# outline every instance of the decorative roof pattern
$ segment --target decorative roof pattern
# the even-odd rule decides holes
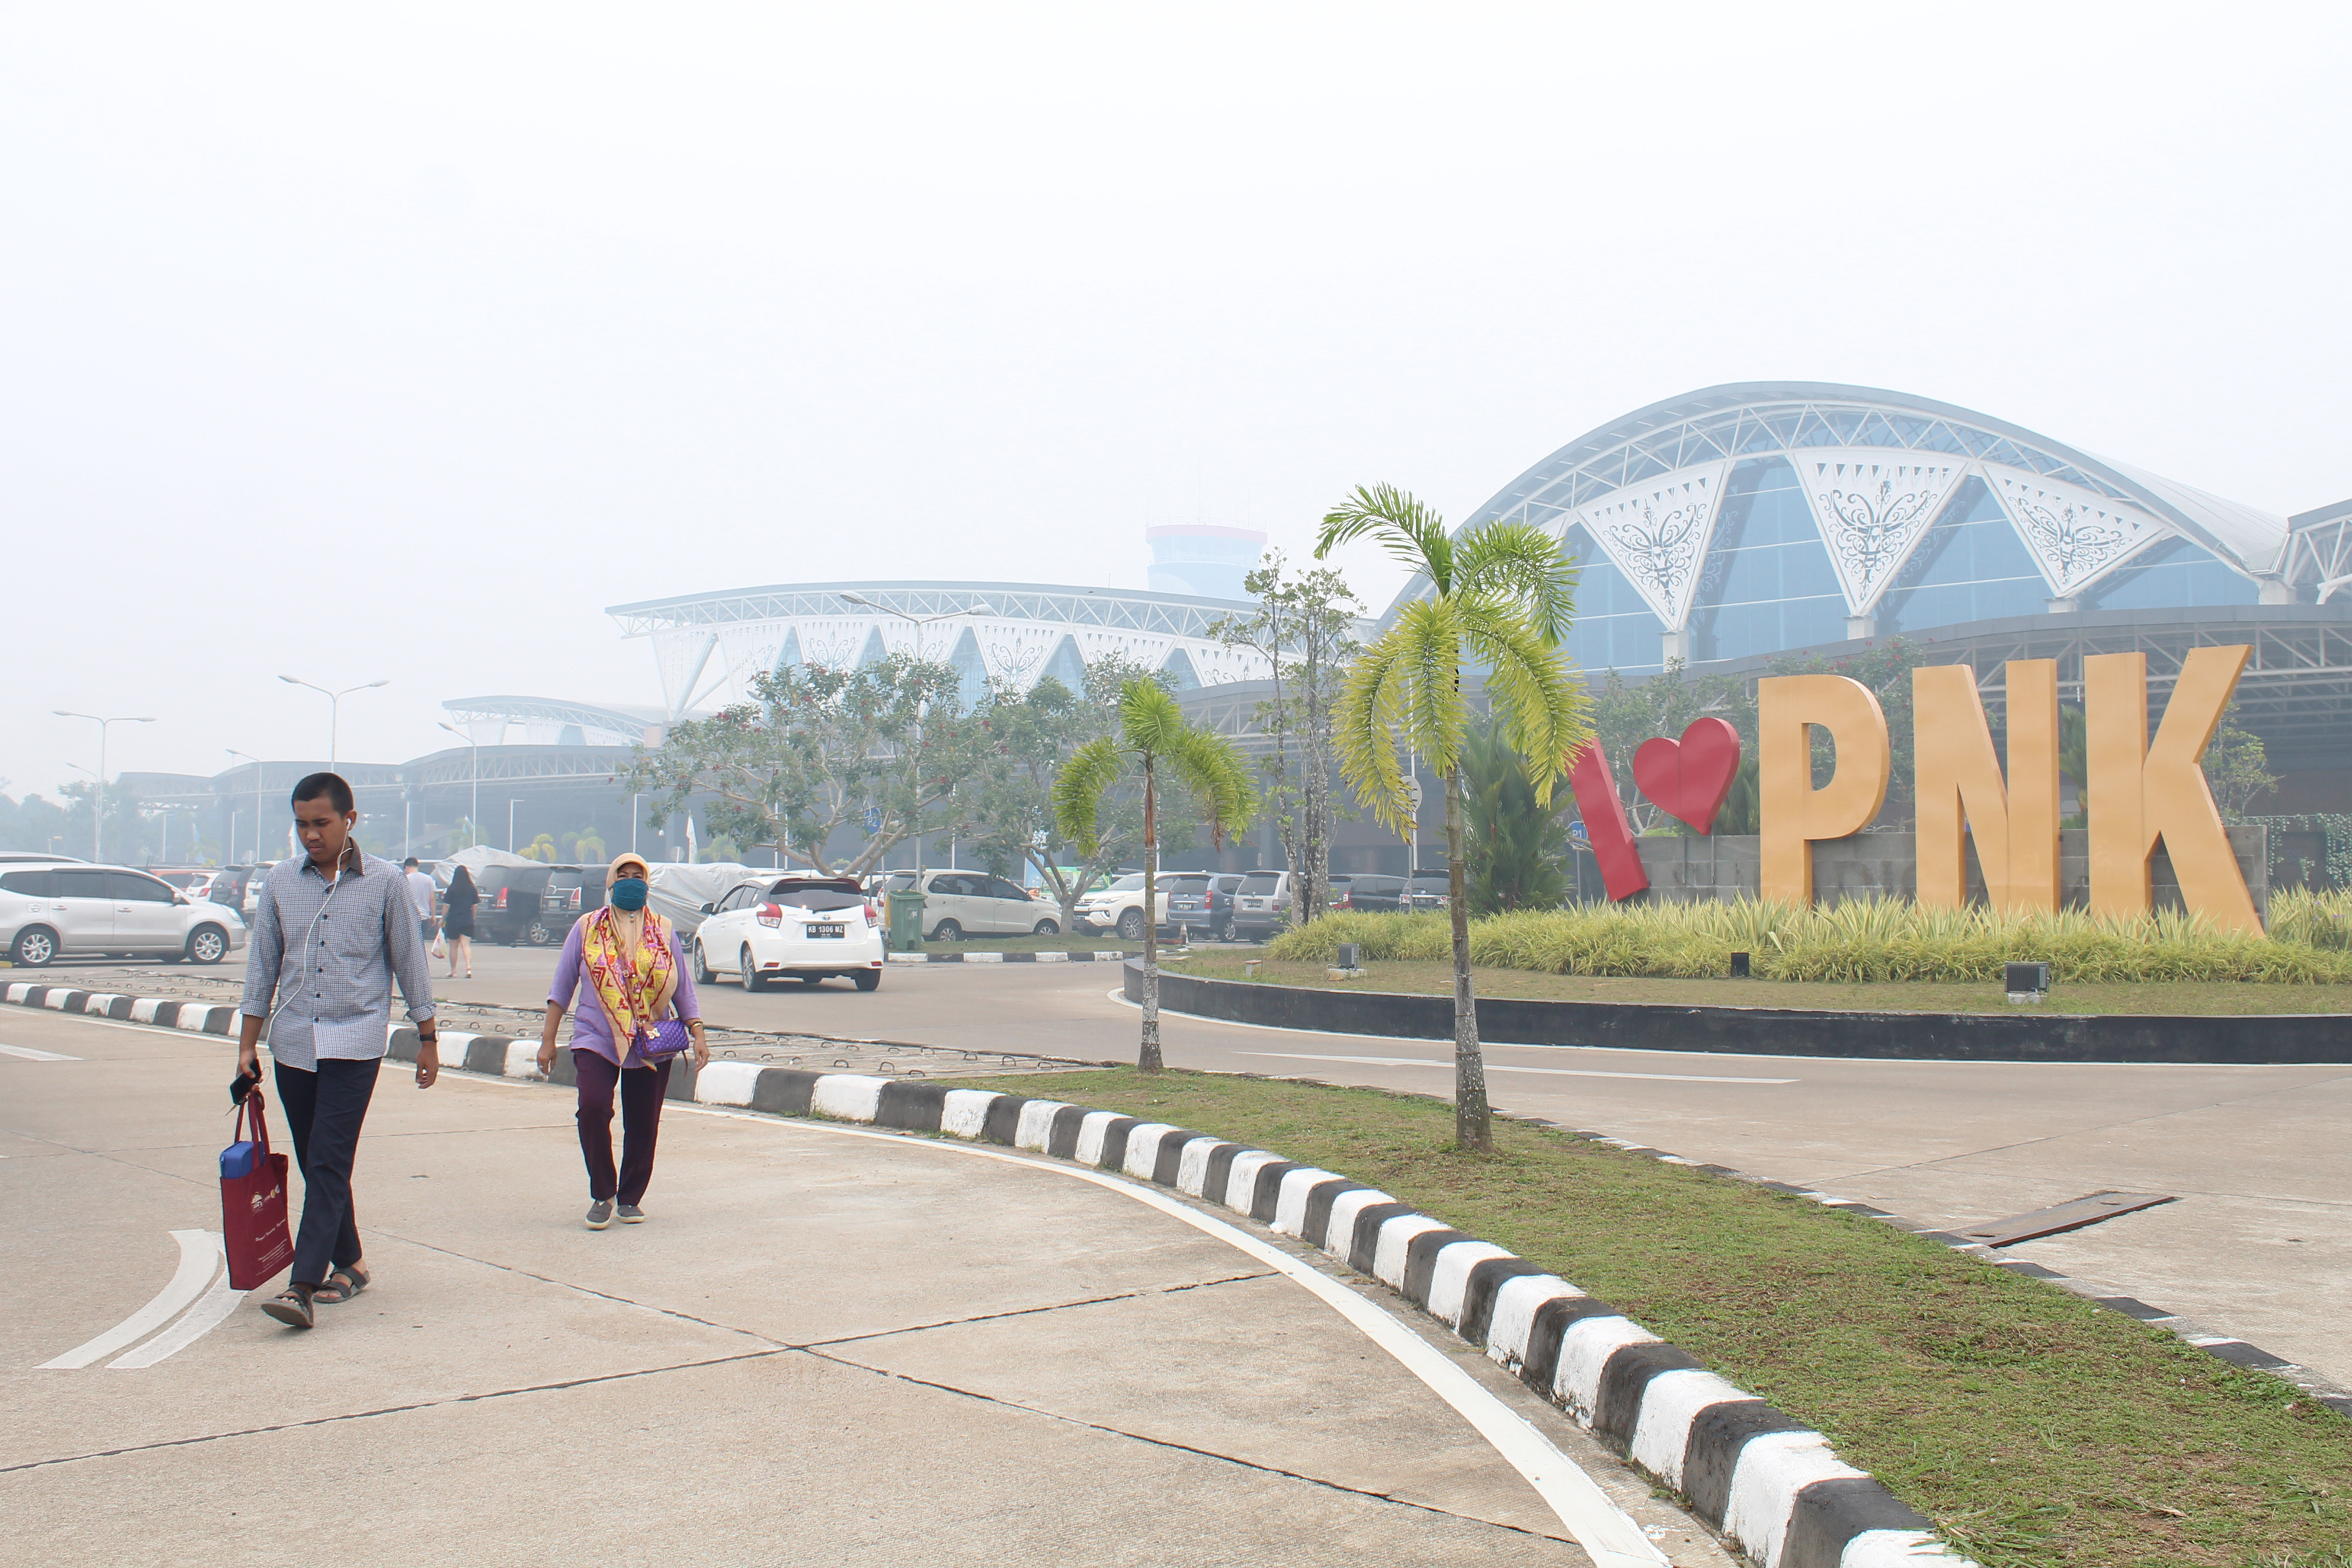
[[[1255,679],[1266,673],[1264,659],[1251,649],[1228,647],[1213,634],[1218,622],[1250,612],[1251,602],[1121,589],[973,581],[858,581],[751,588],[622,605],[607,610],[628,636],[651,640],[670,711],[747,700],[753,675],[789,664],[866,664],[899,652],[945,661],[962,670],[971,696],[992,680],[1029,687],[1050,673],[1070,684],[1098,658],[1115,654],[1174,674],[1181,686]]]
[[[1672,633],[1688,623],[1714,522],[1711,507],[1705,527],[1658,504],[1666,493],[1706,476],[1718,489],[1744,461],[1781,459],[1796,473],[1852,616],[1868,617],[1965,481],[1975,477],[1993,493],[2057,599],[2072,598],[2165,538],[2188,538],[2244,579],[2276,579],[2288,568],[2286,520],[2101,457],[1987,415],[1898,392],[1829,383],[1754,382],[1711,387],[1636,411],[1562,447],[1517,477],[1464,525],[1510,517],[1566,532],[1580,524]],[[1427,591],[1416,579],[1395,602],[1398,606]]]

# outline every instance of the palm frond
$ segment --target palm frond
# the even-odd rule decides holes
[[[1454,768],[1466,725],[1466,708],[1456,687],[1460,640],[1453,611],[1447,601],[1435,599],[1406,606],[1390,630],[1357,658],[1335,716],[1335,741],[1340,756],[1342,776],[1381,822],[1401,832],[1412,815],[1398,753],[1400,744],[1416,748],[1441,771]]]
[[[1593,736],[1583,683],[1554,643],[1504,604],[1482,597],[1459,601],[1465,643],[1490,669],[1486,685],[1494,716],[1507,739],[1527,758],[1527,775],[1540,805],[1549,806],[1554,780],[1568,771],[1570,760]]]
[[[1116,743],[1108,737],[1099,737],[1076,750],[1062,768],[1052,788],[1052,800],[1057,831],[1089,860],[1099,850],[1099,810],[1102,796],[1124,769],[1124,759]]]
[[[1154,680],[1139,679],[1129,681],[1122,689],[1119,704],[1121,737],[1128,751],[1158,755],[1169,753],[1190,727],[1173,696]]]
[[[1406,492],[1388,484],[1360,486],[1323,517],[1315,554],[1319,560],[1339,545],[1367,535],[1375,536],[1388,553],[1409,571],[1427,578],[1442,595],[1450,591],[1454,575],[1454,545],[1446,532],[1442,517]]]
[[[1222,848],[1228,831],[1237,831],[1257,814],[1258,796],[1246,762],[1231,741],[1208,730],[1188,727],[1160,756],[1172,779],[1198,798],[1209,818],[1213,846]]]
[[[1573,622],[1577,570],[1549,534],[1528,523],[1493,521],[1465,531],[1454,539],[1454,593],[1489,597],[1508,604],[1553,643],[1561,640]]]

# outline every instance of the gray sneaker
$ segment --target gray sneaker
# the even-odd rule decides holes
[[[595,1201],[588,1210],[584,1218],[585,1228],[600,1230],[608,1227],[613,1218],[614,1205],[611,1199]]]
[[[623,1203],[618,1206],[617,1217],[624,1223],[643,1223],[646,1218],[642,1209],[636,1205]]]

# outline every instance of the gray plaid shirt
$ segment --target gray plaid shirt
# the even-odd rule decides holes
[[[266,1032],[274,1061],[312,1071],[319,1059],[380,1060],[388,1049],[392,982],[396,976],[411,1020],[423,1021],[436,1012],[426,951],[404,874],[389,861],[365,855],[354,844],[346,849],[340,881],[331,883],[303,855],[280,862],[268,874],[257,901],[241,1014],[269,1019]]]

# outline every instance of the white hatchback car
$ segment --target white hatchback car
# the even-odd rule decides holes
[[[129,868],[65,862],[47,866],[13,864],[0,871],[0,947],[16,966],[39,968],[68,954],[142,956],[215,965],[247,943],[247,926],[236,912],[208,902],[193,903],[158,878]]]
[[[690,961],[698,982],[709,984],[721,972],[734,972],[748,991],[763,990],[772,978],[792,977],[811,988],[832,977],[849,977],[862,992],[878,988],[885,963],[884,930],[877,912],[855,879],[801,875],[740,883],[715,903],[703,905],[703,917],[691,940]]]

